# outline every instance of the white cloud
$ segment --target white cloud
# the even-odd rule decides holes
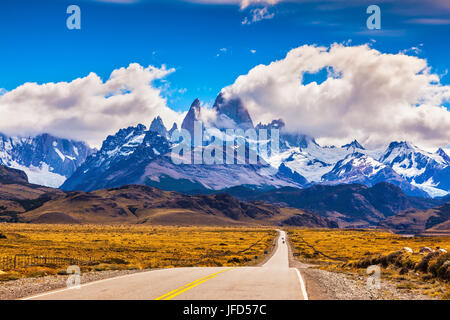
[[[267,7],[262,7],[264,8],[260,8],[252,9],[250,12],[252,16],[250,18],[246,17],[244,19],[241,24],[247,25],[258,22],[262,20],[271,19],[274,17],[274,13],[269,12]]]
[[[406,21],[409,23],[415,24],[434,25],[449,25],[450,23],[450,19],[431,18],[421,18],[417,19],[413,19]]]
[[[374,146],[394,140],[412,140],[420,145],[433,147],[450,145],[450,112],[441,104],[450,99],[450,86],[440,85],[439,76],[431,72],[426,60],[403,54],[384,54],[367,46],[349,46],[334,44],[329,48],[305,45],[290,51],[285,58],[267,65],[256,66],[246,75],[238,77],[234,84],[223,89],[225,96],[241,97],[255,121],[268,122],[279,117],[285,120],[288,130],[304,132],[318,138],[320,142],[338,144],[357,138],[360,142]],[[303,73],[315,73],[325,68],[332,69],[326,80],[319,85],[315,82],[302,84]]]
[[[225,48],[220,48],[218,54],[217,52],[216,57],[218,57],[227,53],[228,51],[228,49],[224,47]]]
[[[256,50],[252,49],[249,51],[253,54],[257,53],[256,52]]]
[[[251,5],[258,4],[263,4],[274,5],[284,0],[241,0],[240,3],[242,9],[243,9]]]
[[[212,5],[219,4],[221,5],[226,4],[235,5],[239,5],[241,9],[244,9],[252,5],[273,5],[286,0],[183,0],[185,1],[197,3],[202,3]]]
[[[142,0],[95,0],[93,1],[100,2],[110,3],[125,4],[130,4],[139,2]]]
[[[26,83],[0,97],[0,132],[12,135],[31,135],[46,132],[62,137],[83,140],[94,146],[99,146],[106,136],[114,133],[121,128],[139,123],[149,124],[155,116],[161,115],[166,125],[171,126],[174,121],[179,121],[182,115],[167,107],[166,99],[161,96],[161,88],[156,87],[152,82],[163,78],[175,70],[167,69],[164,65],[160,68],[150,66],[146,68],[134,63],[127,67],[114,70],[107,81],[103,82],[97,74],[91,73],[85,77],[76,79],[70,82],[47,83],[43,84],[31,83]]]
[[[401,51],[400,52],[404,54],[411,53],[417,55],[421,53],[422,51],[421,49],[415,46],[412,47],[407,49],[405,49]]]
[[[373,4],[373,0],[180,0],[187,2],[200,3],[208,5],[237,5],[242,10],[252,6],[262,5],[266,6],[267,5],[272,6],[282,2],[297,3],[301,4],[306,3],[311,3],[315,4],[317,8],[323,11],[333,11],[337,9],[352,7],[368,6]],[[383,0],[382,2],[389,5],[391,11],[404,16],[422,16],[425,14],[433,16],[434,15],[444,15],[440,22],[439,19],[434,20],[435,17],[429,20],[426,19],[421,21],[419,20],[416,22],[423,24],[447,24],[445,14],[450,12],[450,2],[447,0],[429,0],[425,1],[421,0]]]

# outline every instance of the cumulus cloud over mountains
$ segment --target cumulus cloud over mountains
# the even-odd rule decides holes
[[[317,138],[320,143],[340,145],[356,139],[366,146],[373,147],[395,140],[409,140],[425,148],[450,145],[450,111],[443,105],[450,100],[450,86],[442,85],[438,75],[434,74],[426,60],[404,54],[385,54],[366,46],[349,46],[335,44],[329,47],[306,45],[292,50],[281,60],[252,68],[246,75],[239,76],[234,83],[221,90],[225,98],[240,97],[255,122],[268,123],[275,119],[281,118],[285,121],[287,130],[311,135]],[[175,69],[159,68],[151,66],[145,68],[134,62],[127,67],[114,70],[105,82],[96,73],[68,82],[38,84],[26,83],[10,91],[0,90],[0,133],[23,136],[47,132],[57,136],[85,141],[94,146],[99,146],[105,137],[122,128],[140,123],[147,124],[159,114],[169,128],[174,121],[180,124],[184,114],[171,109],[162,95],[162,88],[155,85],[155,80],[162,80]],[[305,75],[324,74],[324,81],[305,81]],[[213,111],[205,108],[203,113],[208,119],[214,116]]]
[[[266,123],[274,119],[283,118],[289,131],[300,131],[318,138],[320,142],[337,144],[349,141],[356,138],[365,144],[377,145],[394,140],[410,140],[427,147],[444,146],[450,143],[450,112],[442,105],[450,99],[450,86],[441,85],[439,76],[432,73],[426,60],[403,54],[384,54],[367,46],[347,46],[335,44],[328,48],[307,45],[291,50],[285,58],[267,65],[259,65],[250,70],[248,74],[238,77],[235,83],[223,89],[225,97],[241,97],[254,120]],[[303,83],[303,77],[305,73],[313,74],[324,70],[328,70],[328,77],[321,83],[313,82]]]
[[[151,66],[145,68],[134,62],[127,67],[114,70],[107,81],[103,81],[97,74],[91,73],[86,77],[76,79],[70,82],[48,83],[43,84],[31,83],[26,83],[0,96],[0,132],[12,135],[30,135],[45,132],[62,137],[83,140],[94,146],[99,146],[106,135],[115,133],[118,129],[139,123],[151,121],[155,116],[160,115],[168,125],[179,120],[181,115],[168,107],[166,101],[161,95],[161,89],[152,84],[153,80],[162,79],[175,70],[164,67],[158,68]]]

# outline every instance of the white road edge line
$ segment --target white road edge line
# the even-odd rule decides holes
[[[78,288],[67,288],[56,290],[51,291],[36,295],[24,298],[19,299],[21,300],[30,300],[36,298],[53,294],[71,290],[78,290],[84,287],[103,282],[109,281],[114,279],[114,280],[131,276],[148,272],[152,272],[151,271],[148,271],[144,272],[139,272],[115,277],[94,281],[83,284],[77,289]]]
[[[296,267],[295,270],[299,279],[301,289],[304,300],[309,300],[308,297],[305,285],[302,277],[298,269]]]

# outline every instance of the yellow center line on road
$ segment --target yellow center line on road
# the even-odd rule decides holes
[[[230,270],[234,268],[229,268],[206,276],[196,280],[183,286],[169,292],[155,299],[156,300],[169,300],[182,293],[199,285],[213,278],[214,278],[221,273],[222,273]]]

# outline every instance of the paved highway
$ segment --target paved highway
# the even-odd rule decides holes
[[[264,265],[257,267],[198,267],[165,269],[139,273],[83,284],[77,289],[64,289],[50,292],[27,298],[41,300],[104,300],[117,299],[134,300],[169,300],[173,299],[186,300],[264,300],[268,299],[279,300],[308,300],[304,283],[300,272],[294,268],[289,268],[288,255],[288,248],[285,242],[285,232],[280,230],[275,251],[271,258]]]

